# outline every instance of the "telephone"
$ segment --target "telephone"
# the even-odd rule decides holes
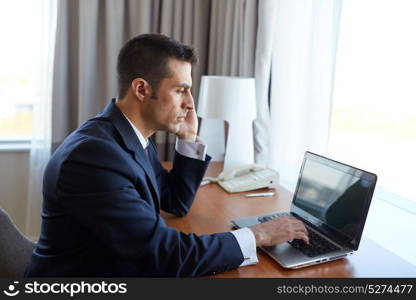
[[[213,182],[217,183],[228,192],[232,193],[235,192],[241,192],[253,190],[267,187],[271,188],[277,185],[279,180],[279,173],[272,169],[253,164],[254,165],[248,165],[223,172],[216,178],[209,177],[205,177],[200,185],[204,185]]]

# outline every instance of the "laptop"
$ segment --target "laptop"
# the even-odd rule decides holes
[[[265,246],[261,247],[264,251],[282,266],[286,268],[295,269],[339,259],[352,254],[358,249],[377,179],[375,174],[344,164],[310,152],[306,152],[304,157],[293,198],[290,212],[282,213],[276,213],[231,220],[236,228],[249,227],[285,215],[290,215],[302,221],[305,225],[309,233],[309,246],[301,240],[295,240],[279,244],[275,246]]]

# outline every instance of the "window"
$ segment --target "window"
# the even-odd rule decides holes
[[[367,0],[363,1],[343,1],[335,74],[332,120],[328,152],[331,156],[378,174],[377,192],[376,196],[415,213],[416,193],[414,186],[414,172],[416,172],[416,92],[416,19],[414,15],[416,8],[416,0]]]
[[[41,1],[25,0],[11,0],[7,1],[0,1],[0,35],[2,39],[2,44],[0,50],[0,142],[26,140],[30,139],[32,131],[32,114],[33,106],[39,94],[39,82],[41,67],[42,19]]]

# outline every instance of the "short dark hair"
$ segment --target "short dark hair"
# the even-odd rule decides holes
[[[193,66],[197,61],[197,54],[193,47],[186,45],[166,36],[159,34],[143,34],[135,37],[128,41],[121,49],[118,56],[117,68],[118,78],[118,97],[123,98],[127,93],[132,81],[136,78],[142,78],[149,82],[152,88],[153,96],[157,90],[162,79],[171,76],[168,66],[168,62],[169,58],[175,58],[179,60],[191,63]]]

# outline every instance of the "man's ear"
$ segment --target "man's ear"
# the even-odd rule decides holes
[[[139,101],[143,101],[151,95],[151,87],[150,85],[145,79],[141,78],[137,78],[132,81],[131,86],[133,94],[136,96]]]

